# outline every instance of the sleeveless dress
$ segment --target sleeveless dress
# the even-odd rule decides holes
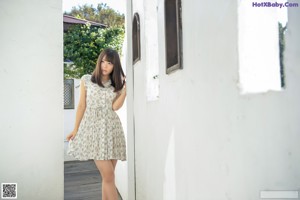
[[[104,82],[104,87],[100,87],[98,84],[91,81],[91,75],[86,74],[81,77],[81,79],[84,83],[86,91],[86,108],[78,129],[77,133],[73,140],[69,140],[67,154],[79,160],[87,160],[91,159],[98,160],[104,160],[115,159],[125,161],[126,159],[126,145],[124,133],[122,125],[118,115],[112,108],[112,103],[118,93],[113,92],[114,88],[111,84],[111,80],[105,83]]]

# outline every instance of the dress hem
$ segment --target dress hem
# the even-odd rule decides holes
[[[114,157],[110,158],[96,157],[91,158],[91,157],[86,158],[78,157],[73,154],[67,153],[67,155],[71,156],[77,160],[80,161],[96,160],[114,160],[127,161],[127,159],[125,158]]]

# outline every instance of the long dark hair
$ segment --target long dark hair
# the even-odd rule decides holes
[[[104,56],[105,56],[107,61],[111,62],[113,65],[113,71],[109,74],[111,82],[111,85],[115,88],[113,92],[117,92],[121,90],[125,82],[126,81],[122,82],[122,80],[121,76],[125,76],[124,72],[123,72],[121,64],[119,55],[117,51],[113,49],[109,48],[107,48],[103,50],[98,57],[97,63],[95,68],[92,74],[91,80],[93,83],[97,83],[99,86],[104,87],[102,83],[101,74],[102,76],[101,63],[101,62]]]

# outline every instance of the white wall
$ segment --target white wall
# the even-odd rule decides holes
[[[139,12],[141,21],[141,32],[142,60],[132,67],[131,56],[131,47],[128,47],[128,65],[127,69],[129,94],[131,100],[128,104],[128,141],[135,141],[135,154],[131,151],[129,163],[129,169],[135,162],[136,178],[136,199],[150,200],[165,199],[175,200],[190,199],[223,200],[227,199],[238,200],[242,199],[257,200],[261,190],[298,190],[300,183],[300,152],[297,143],[300,139],[298,123],[300,119],[299,93],[300,76],[299,65],[300,41],[299,37],[300,27],[297,21],[300,16],[298,8],[289,8],[289,27],[287,35],[286,60],[286,90],[261,94],[241,95],[238,86],[239,75],[237,1],[202,1],[182,0],[183,38],[183,69],[169,75],[165,75],[164,26],[164,9],[163,0],[158,0],[157,8],[158,36],[158,49],[150,48],[144,44],[147,36],[157,33],[145,32],[145,17],[147,1],[132,0],[133,9],[128,8],[127,13]],[[158,51],[160,98],[156,101],[147,101],[147,69],[153,66],[148,64],[146,56],[148,51]],[[129,184],[129,191],[134,191],[134,185]],[[129,173],[129,181],[134,177],[134,173]],[[134,199],[134,194],[129,193],[129,199]],[[126,26],[130,31],[132,26]],[[127,42],[131,43],[130,37]]]
[[[0,39],[0,89],[1,93],[0,114],[0,144],[1,150],[0,183],[17,183],[17,193],[18,199],[25,199],[62,200],[64,196],[63,179],[63,110],[63,53],[62,4],[61,0],[29,1],[5,0],[0,2],[0,22],[1,26]]]
[[[127,97],[124,102],[122,107],[118,110],[116,111],[121,121],[123,128],[127,146],[127,161],[118,161],[115,171],[115,179],[117,188],[123,199],[124,200],[126,200],[128,196],[128,142],[127,123]],[[122,51],[121,60],[122,67],[125,74],[127,77],[126,70],[126,50],[127,46],[126,39],[124,39]]]
[[[127,95],[126,99],[127,113],[127,160],[128,158],[127,165],[127,178],[128,176],[127,183],[128,183],[127,190],[127,195],[121,195],[124,200],[135,200],[135,164],[134,151],[135,147],[134,136],[134,119],[132,110],[133,108],[133,84],[132,61],[132,39],[131,41],[132,35],[132,29],[133,13],[134,13],[132,1],[130,0],[126,0],[126,14],[125,18],[126,36],[125,38],[126,42],[125,56],[126,60],[125,59],[126,65]]]

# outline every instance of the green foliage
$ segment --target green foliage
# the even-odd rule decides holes
[[[124,38],[124,29],[120,27],[116,27],[104,29],[102,29],[95,27],[91,27],[89,23],[86,25],[75,25],[69,29],[67,33],[64,33],[64,60],[72,60],[73,64],[64,66],[65,78],[79,78],[83,75],[92,73],[96,65],[97,60],[98,56],[103,49],[109,47],[114,49],[118,51],[121,56],[122,45]]]
[[[109,26],[110,27],[120,27],[124,28],[125,18],[124,14],[119,14],[121,13],[117,12],[108,6],[106,5],[108,4],[101,3],[100,5],[99,3],[95,9],[92,5],[86,5],[75,7],[74,6],[70,12],[65,12],[64,14],[70,15],[77,18],[84,19],[104,24]]]
[[[284,59],[285,43],[285,35],[284,37],[287,28],[287,24],[284,28],[280,22],[278,22],[279,41],[279,49],[280,65],[281,82],[281,87],[285,87],[285,81],[284,64]]]

